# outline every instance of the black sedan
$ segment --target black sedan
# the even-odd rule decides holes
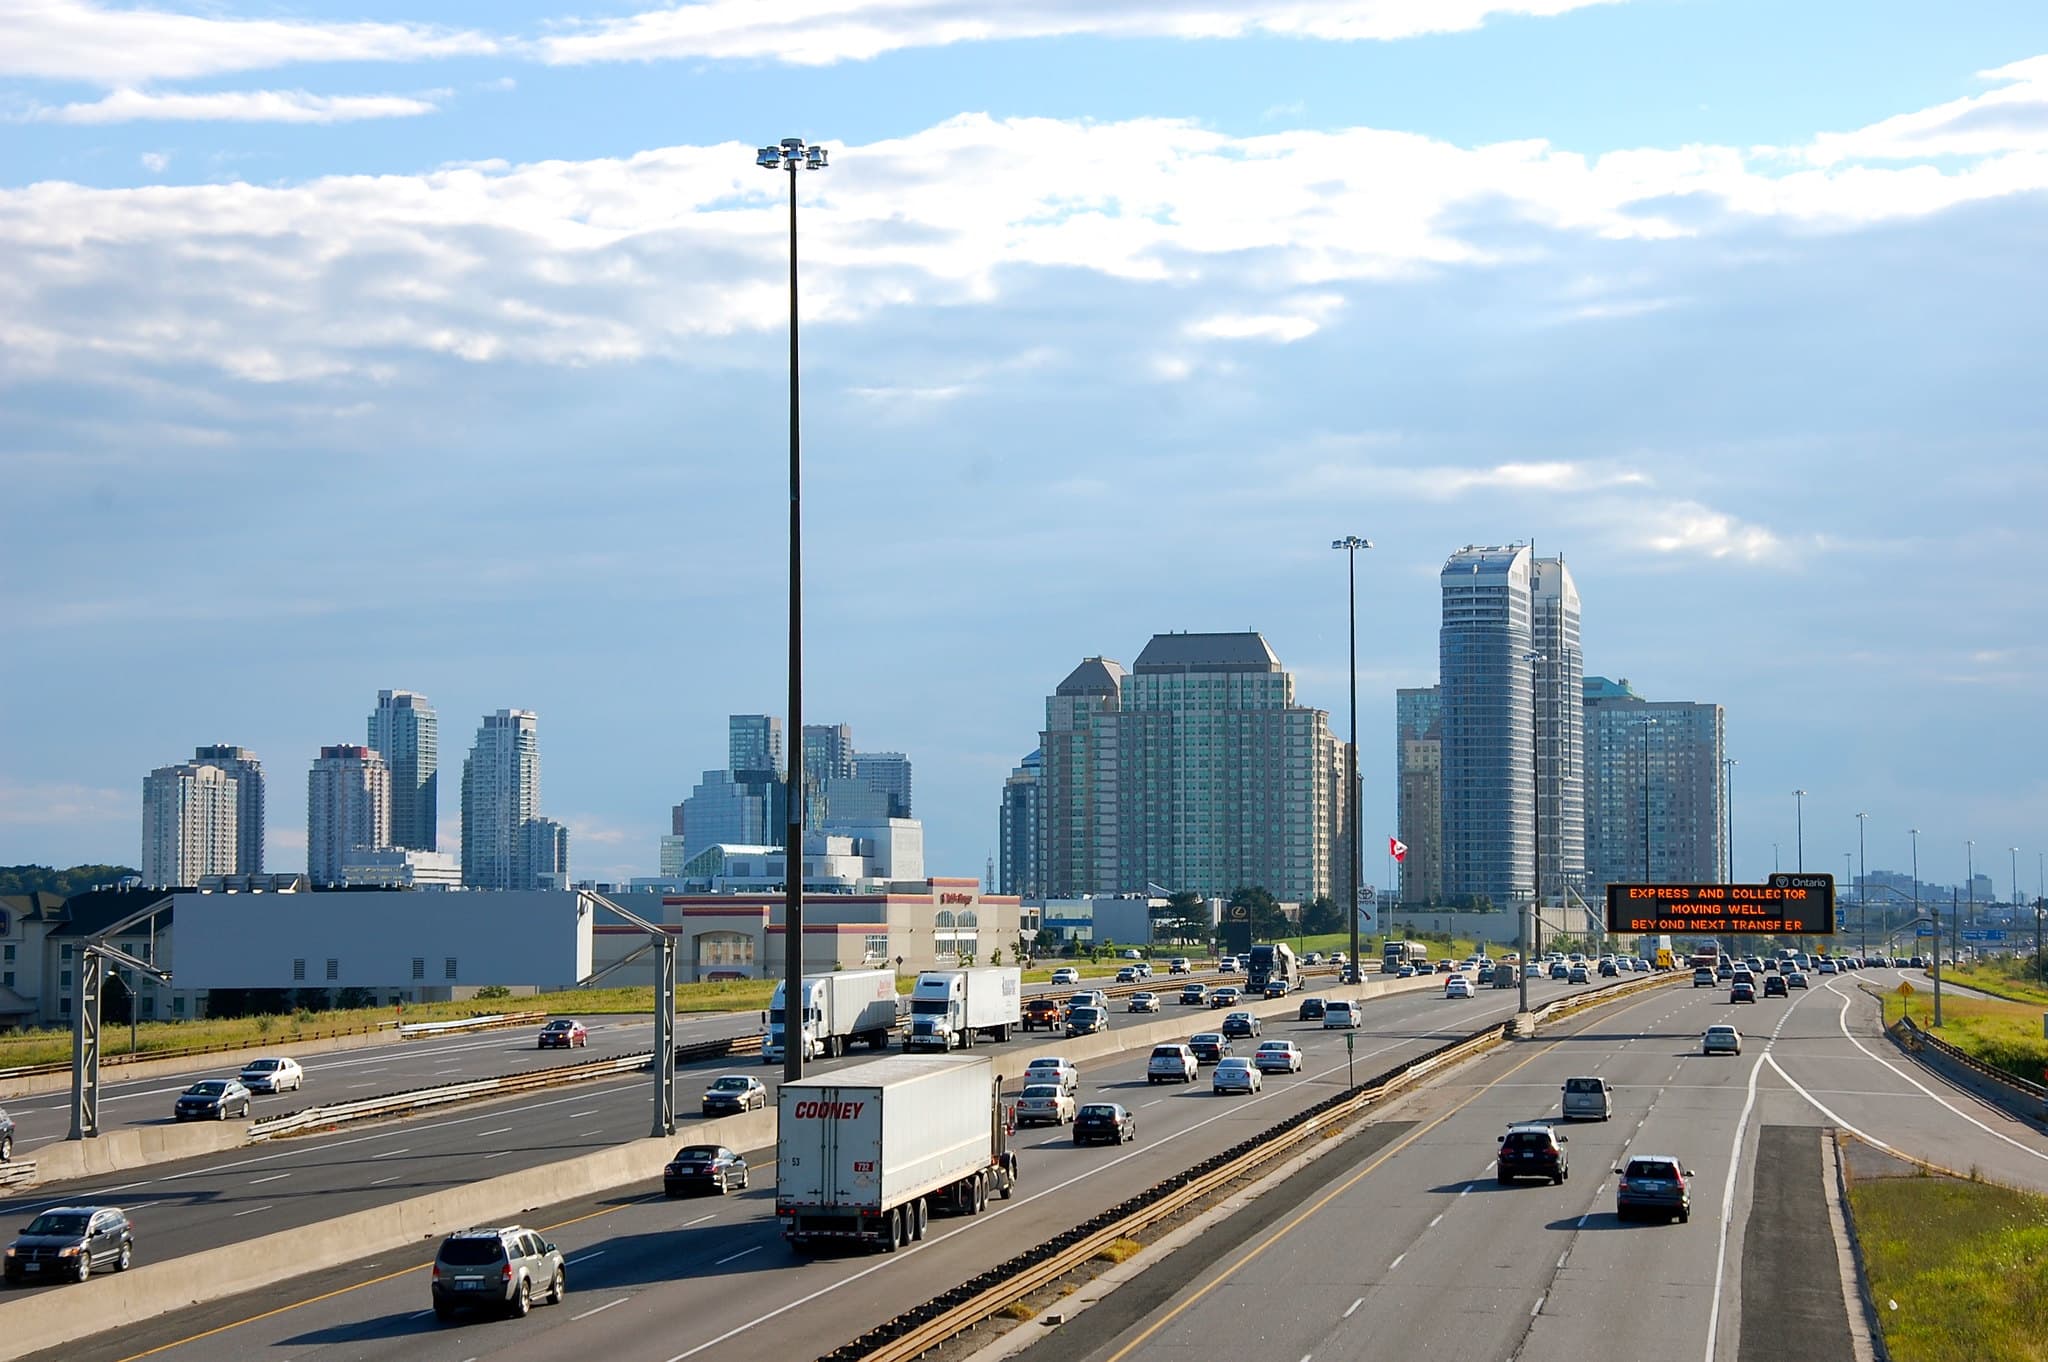
[[[1298,1020],[1321,1020],[1325,1013],[1326,1002],[1324,998],[1317,996],[1304,998],[1299,1005]]]
[[[68,1278],[82,1282],[101,1266],[124,1271],[133,1261],[133,1239],[130,1224],[122,1209],[108,1207],[74,1206],[47,1209],[35,1216],[5,1251],[4,1276],[9,1283]]]
[[[765,1109],[768,1098],[766,1087],[757,1079],[743,1075],[723,1075],[716,1079],[705,1092],[701,1100],[701,1111],[707,1117],[738,1114],[757,1109]]]
[[[696,1191],[717,1191],[721,1196],[736,1187],[743,1190],[748,1187],[748,1168],[743,1156],[725,1146],[689,1145],[680,1149],[663,1170],[663,1189],[666,1196],[675,1197]]]
[[[1784,976],[1777,974],[1770,974],[1765,977],[1763,993],[1765,997],[1790,997]]]
[[[1076,1145],[1100,1142],[1118,1144],[1135,1141],[1135,1115],[1121,1104],[1111,1103],[1091,1103],[1080,1106],[1073,1124],[1073,1138]]]
[[[174,1118],[179,1121],[194,1119],[224,1120],[231,1115],[246,1118],[250,1113],[252,1096],[250,1090],[237,1079],[206,1079],[193,1084],[178,1097],[174,1105]]]

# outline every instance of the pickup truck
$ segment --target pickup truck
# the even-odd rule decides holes
[[[1056,1030],[1064,1028],[1068,1017],[1068,1006],[1064,1000],[1050,997],[1037,997],[1027,1000],[1024,1005],[1021,1026],[1027,1032],[1037,1029]]]

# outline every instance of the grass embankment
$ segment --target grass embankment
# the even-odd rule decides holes
[[[2048,1067],[2048,1040],[2042,1036],[2041,1007],[2036,1004],[1978,999],[1944,994],[1942,1027],[1933,1027],[1932,982],[1902,999],[1894,988],[1882,995],[1884,1023],[1889,1026],[1905,1012],[1918,1027],[1985,1063],[2029,1081],[2041,1082]]]
[[[2048,1007],[2048,990],[2036,977],[2035,961],[2029,957],[2025,959],[2008,958],[1943,969],[1944,982],[1953,982],[2013,1001]]]
[[[1850,1204],[1872,1294],[1890,1357],[1896,1362],[1976,1362],[1980,1359],[2048,1359],[2042,1325],[2048,1318],[2048,1198],[1987,1184],[1939,1177],[1907,1177],[1856,1181],[1849,1187]]]

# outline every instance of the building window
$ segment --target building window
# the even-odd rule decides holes
[[[71,986],[72,980],[72,971],[67,969],[60,971],[60,988],[67,989]]]
[[[60,949],[60,959],[67,961],[71,959],[73,954],[73,946],[67,943],[62,945]]]
[[[15,972],[12,970],[7,970],[0,974],[0,983],[11,989],[15,983]]]
[[[304,958],[294,958],[292,968],[292,978],[296,981],[303,981],[306,977],[306,964]]]
[[[456,980],[458,976],[458,957],[447,957],[444,961],[444,978],[448,980]]]
[[[696,964],[700,968],[751,968],[755,961],[755,941],[750,934],[739,932],[707,932],[695,937]]]
[[[7,944],[4,948],[4,957],[5,963],[11,964],[16,961],[16,946],[13,944]]]
[[[864,947],[864,957],[872,960],[887,961],[890,943],[889,935],[885,934],[869,934],[865,936]]]
[[[181,1015],[185,1013],[186,1009],[186,997],[181,994],[173,997],[173,1010],[174,1014]]]
[[[141,1011],[144,1017],[154,1018],[156,1011],[156,997],[152,994],[143,998]]]
[[[327,958],[325,962],[325,979],[330,982],[338,980],[338,958]]]
[[[411,973],[410,977],[414,980],[423,980],[425,976],[425,961],[423,957],[414,957],[411,961]]]
[[[60,998],[60,1013],[66,1016],[70,1015],[72,1011],[72,999],[68,996]]]

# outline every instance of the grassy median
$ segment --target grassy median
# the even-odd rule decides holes
[[[2029,1003],[2039,1007],[2048,1007],[2048,989],[2037,976],[2036,961],[2030,956],[2024,959],[2007,958],[1945,968],[1943,974],[1945,982],[1955,982],[2011,1001]]]
[[[1933,1176],[1858,1180],[1850,1186],[1850,1203],[1872,1295],[1890,1357],[1897,1362],[1975,1362],[1981,1359],[2047,1359],[2048,1349],[2042,1326],[2048,1319],[2048,1198],[1994,1185]]]
[[[1889,1026],[1903,1013],[1911,1017],[1915,1025],[1985,1063],[2029,1081],[2042,1082],[2048,1071],[2048,1040],[2042,1036],[2042,1008],[2034,1004],[1943,995],[1943,1026],[1933,1027],[1932,983],[1903,997],[1893,988],[1882,995],[1884,1023]]]

